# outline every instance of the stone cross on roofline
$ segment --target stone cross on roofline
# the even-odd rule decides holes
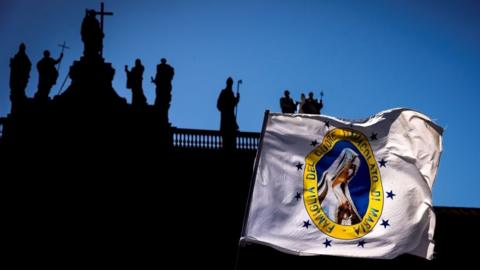
[[[112,12],[106,12],[104,9],[104,2],[101,2],[101,6],[100,11],[93,11],[95,15],[100,15],[100,27],[103,35],[104,33],[104,16],[109,15],[107,16],[111,16],[115,14]],[[100,55],[103,55],[103,47],[101,51],[100,50]]]

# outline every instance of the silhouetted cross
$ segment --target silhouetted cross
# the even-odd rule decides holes
[[[101,7],[100,11],[94,11],[95,16],[96,15],[100,15],[100,26],[103,34],[104,19],[104,16],[107,15],[114,15],[113,12],[105,12],[104,9],[104,4],[105,3],[101,2]]]
[[[58,44],[58,46],[62,48],[61,53],[62,56],[64,52],[64,49],[70,49],[70,47],[66,46],[66,42],[64,40],[63,44]],[[57,70],[60,70],[61,60],[60,60],[57,67]]]
[[[71,47],[66,46],[66,42],[64,40],[63,44],[58,44],[58,46],[62,48],[61,54],[62,53],[64,52],[64,49],[68,49]]]

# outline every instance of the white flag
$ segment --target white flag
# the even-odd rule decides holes
[[[299,255],[331,255],[372,258],[392,258],[405,253],[432,259],[434,246],[433,237],[435,222],[431,193],[442,150],[442,128],[433,123],[426,115],[407,109],[394,109],[382,112],[363,121],[349,121],[321,115],[269,114],[264,130],[261,151],[257,157],[258,167],[254,180],[247,220],[241,240],[267,245],[288,253]]]

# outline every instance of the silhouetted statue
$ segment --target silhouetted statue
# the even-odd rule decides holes
[[[37,69],[39,74],[38,89],[36,93],[34,98],[38,101],[46,101],[48,98],[51,89],[56,83],[58,76],[58,72],[55,67],[56,64],[60,62],[63,57],[63,52],[58,59],[54,59],[50,57],[50,52],[46,49],[43,54],[44,56],[37,64]]]
[[[320,112],[320,110],[323,106],[323,104],[319,103],[313,96],[313,92],[311,92],[310,91],[309,96],[305,101],[304,105],[302,106],[303,110],[304,113],[309,114],[319,114]]]
[[[100,56],[103,48],[103,40],[104,34],[100,26],[99,22],[96,18],[96,14],[95,10],[86,10],[86,14],[83,20],[81,27],[81,37],[84,44],[84,55],[87,57],[96,57]]]
[[[29,76],[31,69],[31,63],[26,53],[26,47],[24,43],[20,43],[19,49],[17,53],[14,57],[10,59],[10,78],[9,85],[11,90],[10,94],[11,106],[11,112],[14,113],[19,111],[23,107],[27,100],[25,92],[26,87],[30,76]]]
[[[125,71],[127,75],[127,88],[132,90],[132,106],[136,108],[142,108],[147,105],[145,96],[144,96],[142,84],[143,78],[144,67],[142,64],[140,59],[136,59],[134,67],[129,71],[127,65],[125,65]]]
[[[239,129],[234,112],[234,110],[238,103],[240,98],[239,94],[235,97],[232,87],[233,85],[233,80],[230,76],[226,82],[226,88],[222,90],[218,98],[217,103],[217,109],[221,112],[221,116],[220,131],[222,136],[223,144],[223,148],[228,149],[236,149],[236,138],[238,129]]]
[[[87,10],[81,26],[81,38],[84,45],[83,56],[70,66],[69,75],[71,79],[71,83],[63,93],[55,99],[74,112],[88,108],[88,113],[100,115],[101,113],[110,112],[127,105],[126,100],[118,95],[113,88],[112,83],[115,73],[111,63],[105,62],[102,56],[103,42],[104,35],[103,28],[104,15],[113,15],[113,12],[104,12],[104,5],[102,2],[100,11],[91,10]],[[100,17],[100,23],[97,19],[98,14]]]
[[[151,79],[156,86],[156,97],[154,107],[159,111],[161,122],[165,123],[165,124],[169,122],[168,117],[168,113],[172,96],[172,85],[171,83],[174,76],[174,68],[168,64],[166,59],[162,57],[161,62],[157,67],[157,70],[155,79]]]
[[[296,104],[290,96],[290,92],[287,90],[285,90],[284,95],[284,97],[281,97],[280,100],[280,106],[283,114],[284,113],[295,113],[297,104]]]

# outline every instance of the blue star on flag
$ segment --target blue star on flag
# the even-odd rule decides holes
[[[370,137],[371,142],[372,141],[377,140],[377,133],[373,133],[373,131]]]
[[[325,245],[325,249],[326,248],[330,246],[331,248],[332,245],[331,244],[332,240],[330,240],[327,238],[323,244]]]
[[[387,162],[383,157],[382,160],[379,161],[380,165],[380,167],[386,167],[386,164]]]
[[[387,198],[391,198],[393,201],[393,197],[397,195],[393,193],[393,190],[389,191],[391,192],[387,192]]]
[[[309,226],[311,226],[310,222],[308,219],[307,221],[303,221],[303,223],[304,223],[302,227],[305,227],[307,230]]]
[[[297,168],[297,170],[302,170],[303,168],[303,164],[299,162],[295,165]]]
[[[295,198],[297,201],[301,198],[301,193],[299,192],[297,192]]]
[[[387,220],[382,219],[382,223],[381,226],[384,226],[385,229],[387,226],[390,226],[388,218]]]
[[[318,145],[318,141],[317,140],[313,140],[315,141],[312,141],[310,145],[313,146],[314,146]]]
[[[330,125],[329,121],[327,121],[326,120],[325,125],[328,129],[330,126]]]
[[[357,247],[361,247],[364,248],[364,246],[367,242],[366,241],[362,239],[362,240],[358,242]]]

